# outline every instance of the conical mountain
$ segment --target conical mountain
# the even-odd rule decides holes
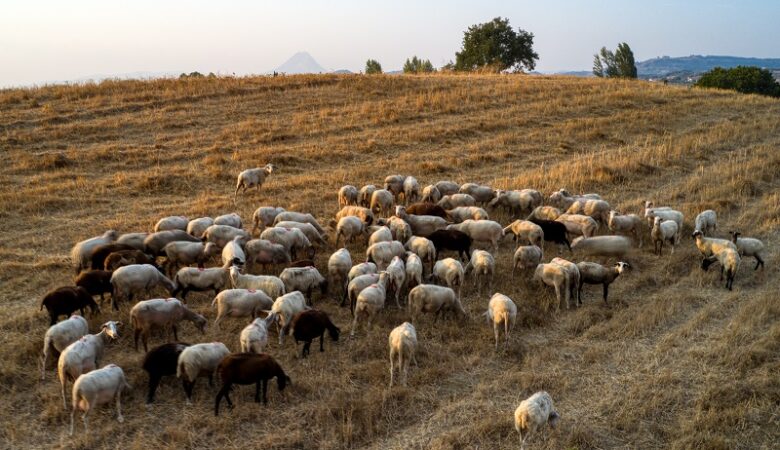
[[[277,72],[290,74],[328,73],[329,71],[323,67],[307,52],[298,52],[281,65],[274,69]]]

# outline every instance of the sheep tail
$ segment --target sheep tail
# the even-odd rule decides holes
[[[182,375],[187,372],[186,371],[184,365],[184,361],[179,361],[177,366],[177,370],[176,374],[177,378],[182,378]]]
[[[215,296],[214,300],[212,302],[211,306],[212,308],[216,306],[218,300],[218,296]]]

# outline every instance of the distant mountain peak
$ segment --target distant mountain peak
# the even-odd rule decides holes
[[[303,51],[296,53],[274,70],[276,72],[290,74],[296,74],[325,73],[330,72],[322,66],[307,52]]]

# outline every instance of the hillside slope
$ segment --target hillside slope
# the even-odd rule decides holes
[[[520,401],[541,388],[551,393],[563,418],[558,429],[533,437],[533,448],[703,448],[770,449],[780,440],[780,304],[777,300],[780,215],[780,101],[762,97],[628,81],[526,76],[322,76],[105,82],[100,85],[0,91],[0,294],[5,311],[0,320],[0,384],[5,389],[0,413],[0,441],[9,447],[120,448],[379,448],[405,449],[518,448],[511,415]],[[62,410],[58,384],[50,362],[44,381],[38,381],[38,358],[48,320],[37,303],[48,289],[71,282],[68,253],[73,243],[112,228],[124,232],[149,230],[160,216],[178,214],[196,217],[238,211],[247,223],[257,205],[273,205],[312,213],[324,223],[337,212],[336,192],[342,184],[380,184],[387,174],[414,174],[423,185],[444,179],[485,183],[498,188],[536,188],[547,194],[561,187],[580,192],[598,192],[620,211],[638,213],[645,198],[677,207],[687,215],[682,241],[674,255],[655,256],[648,244],[632,257],[633,272],[612,284],[609,308],[603,304],[598,287],[585,287],[583,307],[558,313],[544,310],[552,295],[520,277],[510,279],[512,246],[507,240],[497,255],[499,267],[494,289],[512,297],[520,307],[518,324],[508,349],[494,353],[492,331],[480,316],[489,296],[477,296],[470,279],[463,293],[471,321],[422,319],[417,325],[421,348],[407,388],[387,389],[387,333],[408,315],[388,306],[372,330],[347,340],[351,316],[332,299],[316,301],[344,331],[342,341],[299,361],[290,341],[281,350],[273,338],[269,348],[295,382],[283,397],[272,382],[267,407],[252,403],[253,387],[236,388],[236,409],[213,418],[214,389],[199,380],[194,404],[186,407],[178,380],[164,380],[153,408],[143,408],[147,379],[140,367],[142,353],[133,352],[127,304],[116,315],[107,307],[90,321],[91,329],[114,317],[126,322],[119,342],[109,347],[103,362],[122,365],[133,388],[123,399],[125,423],[117,424],[108,405],[90,418],[92,437],[67,437],[68,414]],[[707,207],[718,211],[720,235],[734,228],[763,239],[770,248],[766,269],[754,273],[752,259],[743,261],[732,293],[721,287],[716,269],[704,274],[690,235],[693,216]],[[233,204],[232,191],[238,171],[270,162],[278,169],[259,193],[251,192]],[[235,350],[244,320],[229,319],[203,336],[186,323],[179,337],[186,342],[222,341]],[[188,304],[214,321],[210,294],[192,294]],[[355,261],[363,261],[364,245],[349,246]],[[317,264],[324,268],[330,249],[317,254]],[[493,217],[505,224],[511,220],[500,212]],[[555,247],[546,246],[546,260],[555,255]],[[153,346],[169,338],[156,334]]]

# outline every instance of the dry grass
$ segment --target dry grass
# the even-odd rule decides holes
[[[777,303],[780,212],[780,102],[766,98],[634,82],[512,76],[303,76],[297,77],[104,82],[98,85],[0,91],[0,277],[4,310],[0,325],[0,381],[5,399],[0,414],[0,441],[3,447],[258,448],[509,448],[518,445],[511,418],[516,403],[539,389],[550,391],[563,417],[562,426],[534,439],[534,448],[774,448],[780,440],[780,308]],[[247,219],[258,205],[269,204],[308,211],[325,220],[337,211],[336,190],[343,184],[378,183],[390,173],[414,174],[424,183],[445,179],[489,183],[496,187],[598,191],[624,212],[638,212],[644,198],[678,206],[689,220],[705,207],[718,210],[721,233],[733,228],[764,239],[771,249],[766,271],[755,273],[750,260],[742,265],[732,294],[718,284],[716,274],[699,271],[697,252],[688,237],[674,256],[655,257],[645,248],[637,258],[635,271],[612,286],[613,308],[602,306],[598,289],[588,287],[584,307],[556,315],[540,310],[551,294],[508,277],[511,251],[507,243],[497,256],[500,267],[496,288],[518,302],[521,315],[510,348],[496,354],[492,349],[492,331],[482,321],[433,323],[427,318],[418,324],[421,366],[412,368],[409,388],[387,389],[386,335],[406,315],[390,306],[375,329],[298,361],[292,346],[270,348],[295,381],[285,401],[273,387],[267,408],[252,403],[250,388],[239,389],[237,409],[216,419],[212,415],[214,390],[198,384],[195,405],[187,408],[176,380],[165,381],[151,410],[142,407],[146,381],[127,331],[104,359],[123,366],[134,388],[124,399],[126,423],[118,426],[107,407],[92,419],[93,438],[68,438],[53,368],[42,383],[36,379],[37,359],[47,322],[37,303],[47,289],[71,282],[66,255],[73,242],[112,228],[125,232],[148,229],[163,214],[214,215],[235,210]],[[270,162],[279,168],[261,194],[248,194],[234,207],[230,195],[237,171]],[[233,320],[201,337],[186,325],[182,338],[191,342],[221,340],[236,350],[243,321]],[[318,302],[345,331],[351,318],[330,299]],[[465,302],[473,316],[483,311],[488,301],[467,288]],[[208,296],[194,294],[189,304],[213,320]],[[91,321],[92,326],[116,316],[108,311]],[[363,247],[350,248],[358,260]],[[129,304],[117,317],[126,320]]]

